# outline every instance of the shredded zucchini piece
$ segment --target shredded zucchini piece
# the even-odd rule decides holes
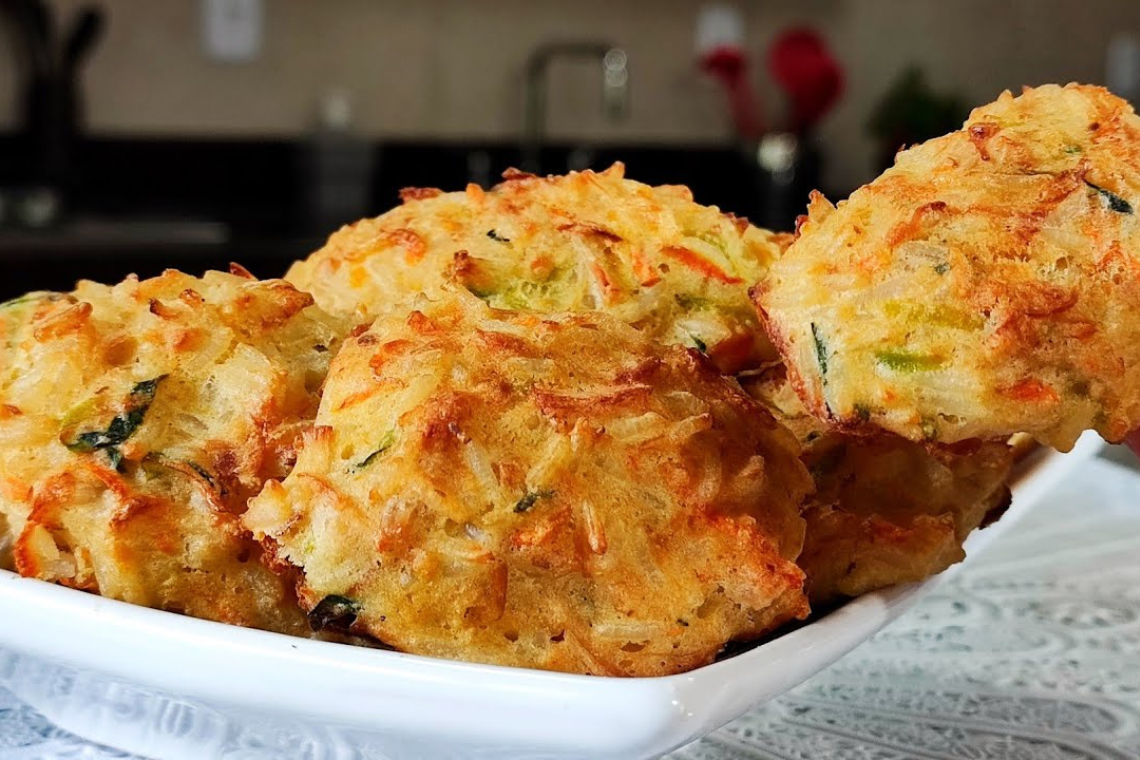
[[[904,350],[890,350],[876,353],[876,360],[880,364],[898,372],[916,372],[937,370],[945,365],[946,360],[939,356],[928,354],[921,354]]]

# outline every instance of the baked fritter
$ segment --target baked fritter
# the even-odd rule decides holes
[[[438,295],[445,282],[459,283],[494,307],[552,312],[602,310],[640,329],[654,340],[695,347],[709,355],[724,373],[732,373],[776,356],[747,298],[746,288],[759,279],[788,237],[758,230],[744,220],[695,203],[687,187],[652,187],[623,178],[624,166],[617,164],[603,172],[586,171],[545,178],[510,170],[505,181],[488,192],[472,184],[463,193],[414,188],[403,192],[404,204],[378,218],[350,224],[331,236],[325,247],[293,266],[286,277],[330,312],[368,321],[415,294]]]
[[[493,309],[461,289],[442,301],[420,300],[411,313],[385,316],[345,345],[330,370],[315,428],[305,439],[294,470],[282,483],[268,482],[243,521],[284,566],[302,569],[301,599],[315,627],[339,621],[407,652],[462,660],[593,674],[648,676],[680,672],[710,662],[727,641],[752,639],[808,612],[801,573],[794,563],[804,537],[798,507],[811,483],[790,435],[696,351],[657,345],[637,331],[605,314],[551,315]]]
[[[809,415],[785,378],[783,367],[777,366],[762,374],[741,378],[744,389],[771,410],[776,419],[791,430],[803,445],[802,459],[815,480],[816,490],[805,502],[803,513],[806,523],[804,550],[796,562],[807,574],[807,592],[813,607],[843,597],[853,597],[891,585],[923,580],[964,559],[962,544],[972,530],[997,518],[1009,504],[1010,494],[1006,484],[1013,460],[1008,444],[996,442],[975,442],[952,449],[926,447],[886,432],[870,436],[847,436]]]
[[[0,570],[14,570],[13,559],[11,553],[12,545],[14,538],[6,517],[0,512]]]
[[[816,193],[794,243],[754,294],[772,337],[785,356],[794,385],[813,414],[851,431],[884,428],[912,440],[949,443],[971,438],[1002,439],[1023,431],[1061,450],[1068,450],[1082,431],[1093,428],[1109,441],[1118,441],[1140,422],[1140,231],[1135,210],[1140,201],[1140,121],[1129,105],[1100,87],[1050,85],[1027,90],[1017,99],[1008,94],[973,112],[962,130],[899,153],[895,166],[835,208]]]
[[[289,583],[259,562],[260,547],[240,528],[239,515],[267,477],[283,477],[294,458],[294,442],[315,416],[320,386],[342,328],[288,283],[213,272],[200,279],[170,271],[146,282],[131,277],[114,288],[83,281],[71,294],[34,294],[0,306],[0,333],[5,337],[0,368],[0,512],[13,535],[12,562],[20,573],[130,602],[224,622],[292,633],[308,629]]]

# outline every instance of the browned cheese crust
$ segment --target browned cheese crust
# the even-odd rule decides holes
[[[499,309],[529,308],[544,312],[602,310],[638,328],[654,339],[696,348],[707,353],[724,372],[732,373],[776,355],[759,326],[745,289],[760,278],[789,237],[758,230],[744,220],[694,202],[689,189],[679,186],[652,187],[625,179],[621,163],[603,172],[585,171],[543,178],[510,170],[503,183],[486,192],[473,184],[460,193],[418,188],[405,191],[403,205],[375,219],[361,220],[334,233],[322,249],[292,267],[286,278],[315,297],[318,304],[330,312],[367,321],[418,294],[438,294],[446,282],[458,283]]]
[[[808,612],[801,573],[793,562],[803,543],[803,525],[798,508],[810,484],[791,436],[696,351],[655,345],[634,329],[604,314],[544,316],[529,311],[496,311],[460,290],[441,301],[421,300],[410,314],[387,316],[347,343],[333,363],[314,430],[306,437],[294,470],[282,483],[269,482],[243,521],[284,566],[302,570],[301,599],[315,624],[346,623],[406,652],[489,663],[605,675],[646,676],[681,672],[710,662],[728,641],[752,639]]]
[[[310,304],[313,300],[283,281],[256,282],[245,276],[210,272],[202,279],[171,271],[145,282],[132,277],[113,288],[84,281],[70,294],[34,294],[0,305],[0,523],[9,532],[9,564],[22,574],[143,605],[228,623],[300,634],[307,628],[290,585],[259,562],[260,549],[238,523],[246,501],[268,477],[283,477],[293,460],[295,439],[312,423],[331,352],[337,348],[339,325]]]
[[[953,442],[971,438],[1003,439],[1022,431],[1065,451],[1084,429],[1093,429],[1115,442],[1140,422],[1140,237],[1136,216],[1140,198],[1140,121],[1127,103],[1098,87],[1047,85],[976,108],[962,130],[899,153],[894,167],[835,207],[816,194],[794,244],[754,294],[772,338],[786,358],[792,382],[813,414],[848,430],[886,429],[914,441]]]

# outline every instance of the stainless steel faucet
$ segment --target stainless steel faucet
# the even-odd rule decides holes
[[[592,41],[566,41],[548,43],[536,49],[528,59],[526,85],[525,120],[522,140],[521,161],[523,170],[537,173],[541,170],[540,153],[545,133],[548,82],[547,73],[551,63],[559,57],[597,58],[602,64],[603,114],[611,121],[619,121],[628,113],[628,83],[627,54],[620,48],[607,43]]]

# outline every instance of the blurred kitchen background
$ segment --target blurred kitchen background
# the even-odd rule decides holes
[[[79,276],[109,281],[175,266],[194,272],[239,260],[260,277],[280,275],[291,261],[315,249],[335,226],[394,206],[400,187],[489,185],[510,165],[551,174],[623,160],[632,179],[691,186],[697,199],[775,228],[790,229],[813,187],[839,199],[876,174],[899,146],[955,128],[972,106],[992,100],[1002,89],[1053,81],[1104,82],[1135,102],[1140,93],[1140,4],[1131,0],[741,0],[733,5],[677,0],[101,0],[0,0],[0,300],[33,288],[68,289]]]

